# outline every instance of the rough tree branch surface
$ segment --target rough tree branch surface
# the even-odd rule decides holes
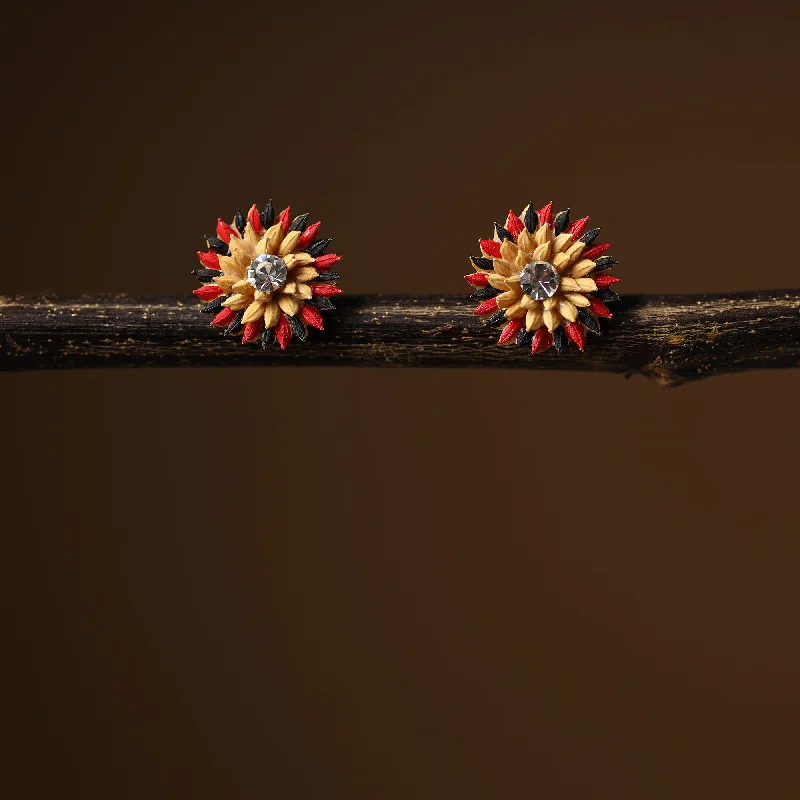
[[[553,349],[533,357],[528,350],[494,346],[500,329],[487,330],[471,312],[474,304],[461,296],[343,296],[337,300],[337,311],[325,316],[326,331],[314,333],[307,343],[292,342],[285,352],[276,347],[265,353],[257,343],[245,346],[209,327],[209,317],[199,313],[200,304],[186,298],[113,296],[60,298],[0,297],[0,370],[18,370],[85,367],[269,365],[318,366],[499,367],[601,371],[628,374],[640,372],[669,386],[695,379],[751,369],[796,367],[800,361],[800,290],[775,290],[721,295],[683,296],[625,296],[613,306],[614,318],[604,323],[602,337],[590,334],[585,354],[571,346],[559,355]]]

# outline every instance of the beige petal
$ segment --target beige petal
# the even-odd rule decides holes
[[[495,273],[488,273],[487,278],[489,285],[494,288],[499,289],[505,291],[508,287],[506,283],[506,277],[499,275]]]
[[[259,234],[253,229],[252,225],[248,222],[245,229],[245,238],[253,247],[257,246],[261,238]]]
[[[299,240],[302,234],[300,231],[291,231],[286,235],[281,244],[278,253],[278,255],[282,257],[287,256],[293,251]]]
[[[546,310],[553,310],[557,308],[560,297],[554,296],[549,298],[548,298],[543,301],[543,305]]]
[[[562,277],[560,283],[560,289],[565,292],[570,291],[580,291],[580,286],[577,280],[569,277]]]
[[[577,309],[575,305],[567,300],[563,300],[559,303],[558,310],[563,318],[570,322],[574,322],[577,318]]]
[[[254,300],[264,303],[269,302],[272,296],[272,293],[259,291],[256,291],[254,295]]]
[[[241,267],[234,259],[228,256],[220,256],[219,259],[220,268],[225,275],[235,275],[240,278],[244,275],[246,268]]]
[[[539,301],[537,301],[525,294],[524,293],[520,299],[520,303],[524,308],[528,309],[532,309],[537,308],[541,309],[541,305]]]
[[[569,301],[575,305],[579,307],[586,307],[590,305],[590,301],[585,295],[578,293],[565,293],[561,298]]]
[[[281,223],[276,223],[268,229],[265,235],[266,245],[266,252],[273,255],[277,253],[283,240],[283,231]]]
[[[543,325],[543,312],[541,308],[532,308],[527,311],[526,315],[525,326],[527,331],[537,330]]]
[[[306,281],[311,280],[319,275],[318,271],[314,268],[305,266],[298,268],[292,272],[292,277],[297,281]]]
[[[586,292],[591,292],[596,291],[598,287],[593,279],[586,277],[576,279],[576,281],[578,284],[581,291]]]
[[[254,258],[254,246],[248,240],[235,237],[231,237],[229,245],[231,256],[238,266],[246,268]]]
[[[537,246],[533,254],[533,259],[538,260],[549,261],[551,254],[551,244],[549,240]]]
[[[516,244],[510,240],[506,239],[501,243],[501,256],[503,260],[513,263],[516,260],[518,252],[518,248]]]
[[[238,276],[234,275],[223,275],[213,279],[216,284],[226,293],[230,293],[234,284],[238,282],[239,280]]]
[[[512,291],[507,291],[502,293],[496,297],[497,305],[499,309],[507,308],[518,300],[518,294]]]
[[[543,322],[551,333],[560,326],[561,318],[559,312],[555,310],[550,310],[546,309],[543,313]]]
[[[506,318],[510,320],[513,319],[522,317],[526,315],[527,309],[521,306],[520,302],[516,302],[507,308],[505,314]]]
[[[568,273],[571,277],[576,278],[584,277],[593,271],[595,267],[595,263],[592,261],[587,259],[583,259],[576,264],[569,268]]]
[[[513,269],[512,265],[505,261],[500,259],[494,259],[493,265],[495,272],[503,276],[507,276],[513,274]]]
[[[533,242],[533,238],[526,228],[520,234],[517,240],[518,248],[521,253],[531,254],[535,246]]]
[[[280,314],[278,303],[273,300],[265,305],[264,316],[264,328],[272,328],[277,324]]]
[[[578,241],[566,250],[566,254],[571,262],[575,262],[586,247],[586,243]]]
[[[252,291],[253,289],[252,285],[245,279],[237,281],[232,287],[232,291],[239,293],[244,294],[248,293],[248,290]]]
[[[281,310],[283,310],[285,314],[292,316],[296,315],[300,306],[300,302],[293,296],[285,294],[279,294],[277,300],[278,304]]]
[[[563,253],[557,253],[551,262],[558,272],[563,272],[568,267],[569,261],[568,257]]]
[[[240,294],[232,294],[222,305],[235,311],[237,311],[245,308],[251,303],[251,298]]]
[[[293,281],[291,281],[286,283],[279,293],[290,295],[295,293],[296,289],[296,283]]]
[[[297,283],[297,295],[302,298],[307,300],[312,298],[312,290],[310,286],[306,283]]]
[[[566,247],[568,247],[573,238],[571,234],[567,233],[561,233],[553,239],[553,253],[561,253]]]
[[[546,242],[550,242],[550,227],[548,223],[539,227],[536,232],[534,236],[534,243],[539,246]]]
[[[247,324],[256,320],[264,314],[264,304],[256,301],[250,304],[244,314],[242,321],[243,324]]]
[[[291,253],[285,257],[285,263],[289,269],[306,266],[314,262],[314,258],[310,254],[303,252],[298,253]]]
[[[514,273],[506,278],[505,280],[508,287],[515,290],[520,287],[520,273]]]
[[[517,258],[515,262],[515,267],[518,272],[520,272],[524,269],[526,265],[532,261],[532,255],[525,251],[520,249],[518,253]]]
[[[254,249],[255,256],[265,255],[267,252],[268,237],[266,235],[262,235]]]

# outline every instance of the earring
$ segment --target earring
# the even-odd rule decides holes
[[[329,269],[342,258],[325,252],[333,240],[329,238],[315,238],[321,223],[308,224],[308,213],[290,219],[290,207],[285,209],[276,217],[271,199],[260,213],[256,205],[251,206],[246,219],[239,210],[230,225],[218,219],[216,235],[207,237],[208,251],[197,253],[203,268],[192,272],[203,285],[193,293],[207,304],[200,311],[214,315],[210,324],[223,329],[223,335],[242,335],[242,344],[259,340],[264,350],[276,342],[283,351],[293,337],[305,343],[310,327],[323,330],[322,311],[335,308],[329,298],[343,292],[335,285],[341,276]]]
[[[613,257],[604,255],[610,244],[594,244],[601,228],[586,230],[589,216],[570,223],[570,208],[552,217],[552,201],[537,212],[530,203],[519,217],[511,210],[504,226],[495,223],[494,239],[479,239],[482,256],[470,258],[475,271],[464,278],[478,290],[470,297],[481,301],[473,313],[484,318],[488,326],[504,325],[497,345],[531,346],[531,353],[540,353],[553,346],[559,353],[571,342],[583,351],[588,330],[600,334],[599,319],[613,316],[605,304],[620,298],[610,287],[620,280],[607,272],[618,262]]]

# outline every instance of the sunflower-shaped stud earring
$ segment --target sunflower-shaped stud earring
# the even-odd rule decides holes
[[[308,213],[290,219],[290,209],[286,208],[276,217],[271,200],[260,212],[254,204],[246,217],[238,210],[231,224],[218,219],[216,235],[207,237],[208,252],[197,252],[202,266],[193,273],[204,285],[193,292],[206,303],[201,312],[214,315],[210,324],[223,329],[224,335],[242,335],[243,344],[259,340],[264,350],[275,342],[284,350],[293,337],[305,342],[309,327],[323,329],[322,311],[334,308],[331,297],[342,292],[336,285],[339,275],[329,269],[340,260],[340,256],[324,253],[333,240],[329,238],[315,238],[321,223],[308,224]]]
[[[584,349],[587,329],[599,334],[599,319],[612,317],[606,303],[620,298],[610,287],[620,280],[607,273],[618,261],[604,254],[611,245],[593,244],[601,228],[586,230],[589,216],[570,223],[570,209],[552,216],[552,202],[537,212],[530,203],[519,217],[511,210],[503,227],[496,222],[494,239],[479,239],[482,256],[470,258],[475,271],[464,278],[478,290],[471,297],[481,301],[473,313],[484,318],[488,326],[503,325],[498,345],[530,346],[534,355],[554,346],[559,353],[572,341],[580,350]]]

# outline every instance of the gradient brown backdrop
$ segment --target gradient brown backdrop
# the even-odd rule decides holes
[[[791,797],[800,792],[800,703],[797,372],[737,374],[667,392],[641,379],[534,372],[211,369],[7,375],[0,378],[4,462],[4,717],[11,740],[4,778],[17,798],[626,798]],[[627,292],[694,292],[797,286],[797,14],[767,3],[731,8],[486,3],[477,6],[432,1],[410,5],[243,3],[33,4],[6,25],[4,263],[1,292],[189,292],[195,252],[218,216],[269,198],[321,218],[344,256],[342,285],[350,292],[463,292],[466,257],[494,219],[531,198],[592,215],[614,244]],[[524,415],[549,418],[532,438],[519,433]]]

